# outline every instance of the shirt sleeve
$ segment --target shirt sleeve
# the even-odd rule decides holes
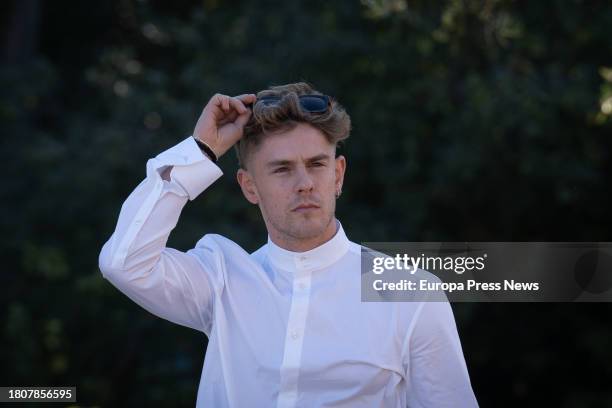
[[[407,406],[411,408],[437,407],[435,408],[454,407],[468,408],[478,407],[478,403],[472,389],[469,376],[451,306],[448,301],[423,301],[419,306],[405,345],[404,360],[407,382]]]
[[[181,212],[187,201],[194,199],[222,175],[221,170],[201,152],[191,136],[175,146],[161,153],[147,162],[145,179],[139,184],[122,205],[115,231],[103,246],[99,256],[99,266],[103,276],[122,292],[149,312],[175,323],[202,331],[208,335],[211,323],[215,292],[223,286],[223,275],[218,261],[221,257],[220,250],[212,240],[202,239],[195,248],[186,253],[166,247],[167,240],[178,221]],[[169,170],[170,180],[164,180],[161,175]]]

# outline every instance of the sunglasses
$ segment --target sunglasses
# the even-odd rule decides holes
[[[298,97],[301,108],[305,111],[311,113],[325,113],[331,105],[331,98],[326,95],[309,94],[305,95],[299,95]],[[259,98],[252,104],[246,105],[252,109],[253,106],[258,103],[263,103],[265,107],[278,105],[283,98],[279,96],[264,96]]]

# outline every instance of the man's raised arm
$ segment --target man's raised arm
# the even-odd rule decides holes
[[[130,298],[153,314],[176,323],[209,333],[212,319],[211,313],[215,295],[224,285],[222,255],[213,240],[203,238],[196,247],[186,253],[166,247],[169,235],[176,225],[183,207],[188,200],[193,200],[223,173],[200,149],[191,135],[177,145],[161,153],[147,162],[146,177],[129,196],[122,206],[115,230],[103,247],[99,256],[99,265],[104,277]],[[193,136],[207,145],[211,156],[221,157],[242,135],[243,129],[251,113],[244,105],[255,101],[255,95],[250,94],[233,97],[217,94],[207,104],[199,119]]]

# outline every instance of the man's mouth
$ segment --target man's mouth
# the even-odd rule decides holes
[[[308,203],[304,204],[301,204],[293,209],[292,211],[297,212],[309,211],[320,208],[315,204]]]

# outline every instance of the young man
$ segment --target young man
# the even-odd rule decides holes
[[[147,162],[147,176],[123,204],[115,232],[101,250],[99,264],[104,277],[138,304],[159,317],[205,332],[209,340],[196,406],[215,407],[477,407],[450,305],[445,302],[360,302],[361,247],[349,240],[335,214],[335,200],[340,196],[346,165],[344,156],[335,157],[336,143],[348,137],[351,119],[339,103],[301,82],[234,97],[217,94],[210,99],[198,121],[193,135]],[[164,246],[187,200],[193,200],[223,174],[214,162],[236,143],[240,166],[236,177],[246,199],[259,207],[268,232],[268,242],[251,255],[223,235],[207,234],[187,253]]]

